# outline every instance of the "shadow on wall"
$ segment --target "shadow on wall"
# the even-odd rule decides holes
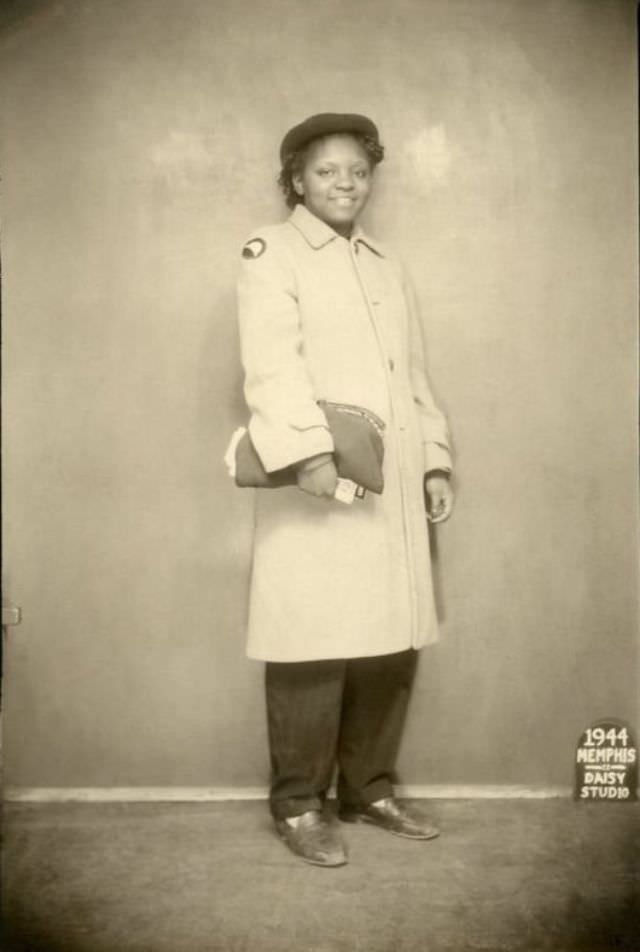
[[[0,32],[5,32],[17,27],[28,24],[39,17],[56,12],[61,6],[59,0],[4,0],[0,6]]]

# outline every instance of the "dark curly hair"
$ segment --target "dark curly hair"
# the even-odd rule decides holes
[[[286,203],[290,209],[303,202],[303,197],[296,192],[293,181],[294,176],[299,175],[303,170],[310,147],[318,139],[313,139],[302,148],[285,156],[277,182],[284,194]],[[366,153],[372,169],[384,159],[384,147],[377,141],[371,137],[358,133],[349,133],[362,147]]]

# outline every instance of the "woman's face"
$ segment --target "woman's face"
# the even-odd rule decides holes
[[[307,209],[342,235],[348,237],[355,221],[367,203],[372,186],[372,170],[367,152],[353,136],[346,134],[336,134],[316,140],[310,146],[302,172],[293,176],[293,183],[297,193],[302,196]]]

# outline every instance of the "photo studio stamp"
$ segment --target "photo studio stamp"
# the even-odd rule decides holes
[[[596,722],[585,730],[579,739],[576,751],[574,798],[583,801],[637,801],[638,767],[637,747],[631,727],[624,722],[614,719],[604,719]]]

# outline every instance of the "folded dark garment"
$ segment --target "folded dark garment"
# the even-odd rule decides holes
[[[362,407],[325,401],[317,401],[325,414],[334,443],[334,459],[339,477],[350,480],[364,489],[378,494],[382,493],[384,485],[383,470],[384,445],[383,440],[384,422],[372,412]],[[296,466],[292,465],[270,473],[265,471],[247,431],[237,444],[235,459],[236,464],[235,481],[238,487],[275,488],[297,484]]]

